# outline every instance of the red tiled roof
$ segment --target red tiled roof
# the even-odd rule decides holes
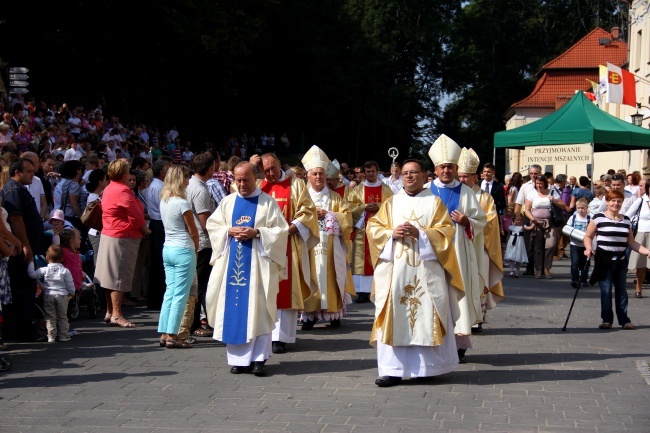
[[[628,51],[628,47],[627,43],[621,40],[611,41],[612,37],[610,33],[600,28],[596,28],[559,56],[552,60],[542,67],[540,74],[548,69],[598,68],[598,65],[604,65],[608,62],[620,66],[627,62]],[[610,40],[611,44],[601,45],[599,42],[601,38]]]
[[[510,108],[540,108],[556,110],[574,95],[575,90],[590,90],[591,86],[586,80],[598,81],[598,67],[608,62],[620,66],[624,65],[627,61],[628,47],[626,42],[618,40],[606,45],[600,45],[600,38],[612,39],[611,34],[600,28],[596,28],[562,54],[544,65],[538,75],[540,77],[530,95],[524,99],[513,104]]]
[[[593,70],[586,69],[579,71],[558,71],[553,74],[544,73],[529,96],[524,99],[513,104],[512,108],[542,108],[549,109],[554,111],[561,107],[564,103],[574,96],[575,90],[591,90],[591,85],[586,79],[596,82],[598,82],[598,69]]]

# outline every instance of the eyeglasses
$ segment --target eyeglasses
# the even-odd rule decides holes
[[[417,175],[417,174],[421,173],[421,171],[415,170],[411,170],[409,171],[404,171],[400,174],[404,177]]]

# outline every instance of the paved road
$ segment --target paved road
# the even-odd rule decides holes
[[[507,300],[490,314],[483,334],[474,338],[475,349],[468,353],[468,361],[455,372],[426,382],[409,381],[395,388],[375,387],[376,369],[375,352],[368,344],[372,313],[371,304],[352,304],[343,328],[331,329],[319,324],[310,332],[299,332],[299,341],[292,352],[274,356],[268,363],[269,378],[230,374],[225,357],[225,349],[207,340],[189,351],[158,348],[156,329],[157,315],[142,308],[127,310],[128,316],[141,326],[134,330],[111,329],[98,320],[81,319],[72,325],[82,333],[69,343],[11,344],[10,352],[14,365],[9,373],[0,373],[0,433],[35,432],[197,432],[258,431],[383,433],[444,431],[449,432],[495,431],[512,432],[650,432],[650,339],[648,314],[650,299],[630,299],[630,317],[640,327],[632,332],[618,328],[599,330],[599,291],[595,288],[581,289],[567,332],[560,332],[574,292],[568,284],[568,260],[555,263],[553,280],[515,279],[505,280]],[[628,293],[633,294],[631,278]]]

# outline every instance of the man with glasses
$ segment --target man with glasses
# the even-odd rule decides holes
[[[352,211],[353,223],[356,229],[352,245],[351,264],[355,289],[358,296],[356,302],[361,303],[369,302],[374,270],[370,260],[370,255],[366,233],[366,226],[370,218],[376,214],[383,202],[394,194],[389,187],[377,178],[379,167],[375,161],[368,161],[363,165],[365,180],[355,187],[350,197],[350,207]]]
[[[456,227],[454,242],[458,263],[460,267],[466,296],[460,302],[460,316],[455,325],[456,344],[460,363],[465,362],[465,351],[472,348],[471,337],[471,327],[481,321],[481,297],[483,290],[483,285],[479,273],[479,267],[482,263],[483,245],[480,237],[487,222],[487,217],[476,198],[474,191],[456,179],[461,149],[451,138],[443,134],[434,143],[429,151],[429,156],[435,165],[436,179],[432,182],[430,187],[434,195],[438,196],[447,208],[450,216]]]
[[[416,160],[405,160],[402,172],[403,189],[383,203],[378,213],[370,219],[367,229],[372,261],[375,266],[375,320],[370,344],[376,345],[379,377],[375,382],[378,387],[388,387],[400,384],[405,379],[436,376],[454,371],[459,364],[452,331],[460,313],[458,300],[464,296],[461,273],[456,256],[448,245],[453,242],[454,226],[440,198],[434,196],[431,189],[424,187],[425,175],[423,162]]]
[[[611,176],[611,190],[618,190],[622,192],[625,196],[624,200],[621,207],[619,214],[625,214],[636,199],[638,197],[627,191],[624,189],[625,185],[625,178],[621,173],[617,173]],[[598,210],[599,214],[607,210],[607,204],[605,200],[603,200]]]
[[[530,192],[535,190],[535,177],[542,175],[542,171],[541,165],[529,165],[529,174],[531,178],[529,181],[522,185],[515,201],[515,214],[523,213],[522,208],[525,204],[525,198]],[[524,230],[524,238],[528,260],[528,261],[524,275],[535,275],[533,246],[531,240],[531,235],[532,231]],[[524,214],[524,225],[530,225],[530,221]]]

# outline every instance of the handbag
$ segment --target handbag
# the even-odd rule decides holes
[[[566,219],[564,213],[561,208],[552,202],[551,203],[551,225],[554,227],[563,227],[566,223]]]
[[[643,205],[643,201],[641,201],[636,212],[635,213],[631,218],[631,228],[633,236],[634,237],[636,237],[638,230],[639,221],[641,208]]]
[[[102,213],[101,202],[99,199],[92,202],[88,203],[81,217],[81,221],[86,227],[101,231],[103,227],[102,218]]]

